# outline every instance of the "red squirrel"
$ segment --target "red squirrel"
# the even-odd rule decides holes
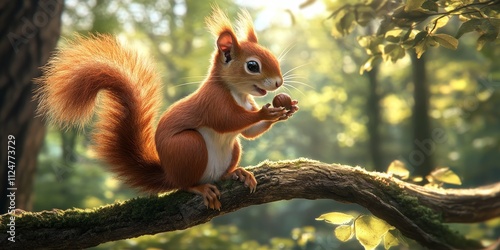
[[[39,86],[35,96],[39,101],[38,111],[52,122],[64,126],[77,125],[82,126],[89,122],[94,112],[95,102],[99,99],[98,118],[94,129],[93,138],[96,153],[113,171],[130,186],[146,192],[154,193],[177,189],[185,190],[202,195],[206,207],[221,210],[220,192],[213,182],[223,179],[237,179],[250,189],[251,194],[256,190],[257,181],[252,173],[238,166],[241,153],[239,135],[252,139],[267,131],[276,122],[285,120],[298,110],[297,101],[293,101],[293,109],[274,108],[267,104],[259,109],[252,96],[263,96],[284,84],[278,60],[270,51],[258,44],[250,16],[246,11],[239,15],[238,30],[243,32],[243,39],[237,38],[229,19],[220,9],[216,8],[206,22],[209,29],[217,39],[208,76],[195,92],[171,105],[164,113],[155,130],[154,121],[160,105],[160,77],[155,71],[151,61],[117,42],[116,38],[106,35],[96,35],[86,38],[78,36],[57,52],[43,69],[44,75],[38,80]]]

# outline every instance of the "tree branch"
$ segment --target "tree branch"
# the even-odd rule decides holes
[[[7,214],[1,216],[0,235],[0,243],[3,249],[26,249],[39,248],[62,249],[91,247],[105,242],[136,237],[143,235],[184,229],[207,222],[213,218],[248,206],[295,198],[316,199],[333,199],[341,202],[356,203],[368,209],[376,216],[383,219],[400,230],[402,234],[417,241],[422,245],[432,249],[481,248],[477,241],[467,240],[448,229],[442,222],[479,222],[500,216],[500,183],[473,189],[430,189],[401,181],[386,174],[366,171],[360,168],[300,159],[295,161],[265,162],[252,169],[259,184],[256,193],[252,194],[240,183],[235,181],[228,181],[217,183],[222,193],[221,199],[222,207],[221,211],[210,210],[204,207],[201,197],[181,191],[159,196],[143,197],[90,210],[75,209],[46,211],[33,213],[24,211],[15,216],[15,243],[8,241],[11,215]]]

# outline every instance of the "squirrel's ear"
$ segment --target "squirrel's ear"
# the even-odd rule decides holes
[[[218,39],[217,40],[217,47],[219,51],[220,51],[222,56],[221,58],[225,64],[231,61],[238,47],[238,43],[235,36],[230,32],[227,31],[220,34]]]

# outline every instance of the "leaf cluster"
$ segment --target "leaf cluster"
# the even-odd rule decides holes
[[[330,33],[335,37],[341,37],[351,33],[357,26],[365,27],[369,30],[376,26],[376,32],[363,36],[358,36],[358,42],[366,51],[369,57],[361,67],[360,72],[370,71],[374,64],[382,59],[394,62],[404,57],[407,50],[415,50],[419,58],[429,48],[441,46],[445,48],[454,50],[458,48],[460,38],[466,33],[475,32],[479,34],[476,44],[477,50],[481,50],[488,42],[498,42],[500,27],[500,1],[496,0],[488,1],[425,0],[392,1],[388,0],[366,0],[361,3],[353,4],[346,4],[337,8],[329,17],[334,24]],[[457,21],[461,26],[455,31],[455,35],[444,33],[456,28]]]
[[[397,230],[392,226],[386,222],[372,215],[359,215],[355,217],[349,214],[338,212],[331,212],[329,213],[323,214],[315,220],[322,220],[331,224],[338,225],[334,230],[334,234],[336,238],[343,242],[345,242],[351,239],[355,236],[359,243],[363,246],[365,250],[370,249],[375,249],[382,241],[385,249],[389,249],[394,246],[397,246],[401,244],[408,245]]]
[[[462,185],[460,177],[453,171],[448,167],[440,167],[437,168],[424,178],[429,182],[424,186],[433,187],[441,187],[445,184]],[[387,172],[388,174],[393,175],[399,177],[403,180],[407,180],[410,176],[410,172],[404,163],[398,160],[394,160],[388,167]],[[423,178],[420,176],[416,176],[412,178],[412,181],[418,183],[423,181]]]

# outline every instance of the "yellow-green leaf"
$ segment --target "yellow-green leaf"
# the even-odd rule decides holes
[[[375,13],[372,7],[364,5],[361,5],[356,8],[357,15],[355,15],[357,23],[362,26],[366,26],[370,21],[374,19],[375,15]]]
[[[423,177],[421,176],[417,176],[413,178],[412,181],[418,183],[423,181]]]
[[[432,20],[428,26],[430,29],[435,30],[436,30],[444,26],[449,22],[450,18],[449,16],[442,16],[437,18],[436,18]]]
[[[370,46],[371,40],[371,36],[358,36],[357,39],[358,42],[361,47],[368,48]]]
[[[427,31],[421,31],[419,32],[415,35],[414,41],[414,45],[418,45],[418,44],[423,42],[423,40],[424,42],[426,37],[427,39],[428,33]]]
[[[459,28],[456,35],[454,36],[458,39],[459,38],[466,33],[474,31],[486,20],[480,19],[472,19],[462,23],[462,24]]]
[[[315,219],[318,220],[323,220],[328,223],[338,225],[340,225],[348,223],[354,219],[355,218],[351,215],[339,212],[333,212],[329,213],[323,214],[319,217]]]
[[[438,3],[437,3],[433,1],[425,1],[422,5],[421,7],[426,10],[436,12],[438,12],[439,7]]]
[[[395,160],[391,162],[387,170],[387,173],[390,174],[399,176],[403,179],[407,179],[409,177],[410,173],[408,169],[406,167],[404,163],[398,160]]]
[[[343,242],[345,242],[349,240],[353,237],[353,229],[352,225],[341,225],[337,227],[336,227],[334,231],[334,234],[336,238]]]
[[[458,39],[457,39],[452,36],[445,34],[434,34],[433,36],[436,41],[442,46],[446,48],[455,50],[458,46]]]
[[[347,11],[344,15],[337,18],[336,19],[336,25],[335,25],[337,29],[342,35],[343,36],[349,34],[353,27],[353,23],[355,20],[355,14],[351,11]]]
[[[405,13],[406,12],[410,12],[410,11],[419,9],[426,0],[408,0],[404,8]]]
[[[460,178],[451,170],[447,167],[443,167],[445,168],[440,168],[432,172],[431,175],[433,178],[441,182],[446,183],[458,185],[460,185],[462,184]]]
[[[427,48],[427,43],[423,42],[418,44],[414,47],[415,49],[415,51],[417,55],[417,58],[421,58],[421,57],[426,50]]]
[[[400,46],[396,44],[388,44],[384,46],[384,54],[388,54],[392,52],[392,51],[398,47]]]
[[[380,62],[381,56],[372,56],[368,58],[364,64],[360,67],[360,71],[359,72],[361,76],[365,71],[371,71],[374,65],[376,65]]]
[[[392,232],[387,232],[384,236],[384,247],[386,250],[392,248],[390,247],[395,246],[399,245],[399,241],[397,237],[390,233]]]
[[[391,229],[394,228],[386,222],[373,216],[363,215],[356,219],[354,223],[355,229],[355,233],[356,237],[360,243],[364,246],[365,250],[368,249],[373,249],[378,246],[381,241],[383,236]]]
[[[482,50],[482,49],[487,42],[491,42],[494,41],[499,34],[500,33],[496,30],[489,30],[484,34],[483,34],[479,37],[477,41],[476,48],[478,51]]]

